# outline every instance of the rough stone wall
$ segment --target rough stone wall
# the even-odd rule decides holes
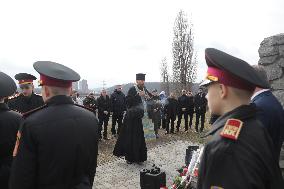
[[[270,82],[272,91],[274,95],[278,98],[284,108],[284,33],[276,35],[266,38],[261,42],[259,50],[258,50],[260,58],[258,64],[263,65],[267,73],[268,78]]]

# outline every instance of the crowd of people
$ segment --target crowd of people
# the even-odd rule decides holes
[[[161,128],[166,130],[166,134],[173,134],[180,131],[182,120],[184,118],[184,131],[187,132],[189,128],[195,130],[195,132],[203,132],[205,121],[205,116],[207,108],[207,101],[205,97],[206,95],[203,88],[200,88],[194,97],[191,91],[182,90],[178,99],[173,91],[167,98],[165,91],[161,91],[160,93],[155,89],[150,92],[152,96],[147,99],[147,108],[148,118],[151,119],[154,126],[154,131],[157,139],[159,137],[158,130]],[[113,137],[117,137],[120,131],[125,113],[127,109],[126,97],[122,90],[122,85],[117,85],[112,94],[108,95],[105,89],[101,90],[100,96],[96,98],[93,92],[89,93],[83,100],[79,99],[77,93],[73,93],[72,100],[73,98],[74,103],[81,104],[90,109],[98,117],[99,123],[99,135],[100,139],[110,140],[107,135],[108,131],[109,118],[112,118],[111,132]],[[194,112],[196,115],[195,125],[193,129],[193,125]],[[103,136],[102,132],[103,129]]]
[[[205,146],[198,171],[198,189],[217,188],[284,188],[284,185],[279,166],[279,157],[284,138],[284,112],[282,106],[272,93],[264,69],[259,66],[252,67],[247,62],[214,48],[207,48],[205,52],[205,59],[208,66],[206,80],[201,84],[197,94],[193,95],[191,91],[182,90],[180,95],[177,99],[174,92],[167,97],[163,91],[159,95],[157,89],[149,92],[145,86],[145,74],[136,74],[136,83],[129,90],[125,96],[122,91],[122,86],[118,85],[112,94],[108,95],[105,89],[97,100],[91,92],[82,102],[75,102],[77,97],[72,91],[72,82],[80,80],[80,75],[73,70],[61,64],[48,61],[37,61],[33,66],[40,76],[41,96],[37,95],[33,92],[35,76],[25,73],[15,75],[22,93],[15,96],[17,86],[11,77],[0,71],[0,187],[4,189],[33,189],[37,188],[54,189],[90,189],[94,185],[93,181],[96,173],[99,140],[103,139],[108,140],[108,123],[111,114],[112,120],[111,133],[117,139],[112,155],[125,158],[127,164],[143,164],[147,159],[147,148],[145,140],[143,126],[145,117],[151,119],[154,126],[155,137],[159,138],[158,130],[162,127],[168,135],[181,131],[182,119],[184,119],[184,131],[188,132],[190,128],[198,132],[203,132],[207,107],[212,116],[211,122],[212,126],[209,132],[203,133],[203,137],[211,136]],[[193,128],[193,116],[195,112],[196,120]],[[202,89],[207,89],[207,95]]]

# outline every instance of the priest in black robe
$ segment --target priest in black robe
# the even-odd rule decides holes
[[[130,88],[126,97],[126,101],[127,109],[124,119],[122,128],[114,149],[113,154],[116,156],[120,157],[124,156],[128,164],[135,163],[141,164],[143,162],[147,160],[147,149],[145,141],[143,128],[142,119],[146,110],[146,101],[151,95],[145,87],[144,85],[145,79],[145,74],[138,73],[140,74],[136,74],[136,85]]]

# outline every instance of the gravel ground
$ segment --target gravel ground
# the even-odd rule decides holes
[[[128,188],[131,189],[135,189],[140,188],[140,170],[142,169],[151,167],[154,164],[160,168],[166,173],[167,186],[171,186],[175,177],[178,174],[176,170],[181,167],[184,163],[185,151],[188,145],[193,144],[190,142],[177,140],[179,141],[169,142],[162,145],[157,145],[148,151],[148,160],[141,165],[135,164],[126,164],[124,159],[117,158],[113,161],[102,165],[97,168],[97,173],[94,182],[94,189],[108,189],[106,188],[124,189]]]
[[[200,138],[201,134],[197,133],[195,133],[193,128],[188,130],[190,131],[187,133],[184,132],[183,121],[181,124],[181,130],[179,133],[173,134],[165,135],[165,130],[160,128],[159,132],[160,138],[151,140],[146,142],[148,150],[149,150],[155,147],[169,142],[181,140],[182,141],[188,141],[192,143],[204,143],[205,141],[204,139]],[[108,137],[112,139],[108,140],[104,140],[100,141],[99,146],[98,166],[105,163],[115,160],[115,156],[112,155],[113,150],[116,142],[116,138],[111,138],[111,134],[110,131],[111,127],[111,123],[109,122],[108,130],[109,132]],[[210,129],[209,123],[208,125],[206,122],[205,126],[204,133]]]

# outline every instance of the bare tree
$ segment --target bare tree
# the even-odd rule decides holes
[[[191,22],[189,22],[184,12],[181,10],[178,14],[175,21],[174,26],[174,36],[172,45],[173,59],[173,65],[172,69],[173,73],[173,80],[176,92],[178,92],[182,89],[190,89],[190,88],[196,77],[196,57],[193,61],[193,55],[194,51],[193,44],[194,39],[193,30],[193,26]]]
[[[189,67],[189,70],[191,70],[187,72],[188,76],[187,74],[187,88],[191,89],[192,85],[196,80],[197,76],[197,63],[198,65],[197,58],[197,54],[198,53],[194,52],[193,58]]]
[[[162,80],[161,85],[161,89],[166,92],[167,95],[169,95],[169,80],[168,65],[166,57],[164,57],[161,62],[161,82]]]

